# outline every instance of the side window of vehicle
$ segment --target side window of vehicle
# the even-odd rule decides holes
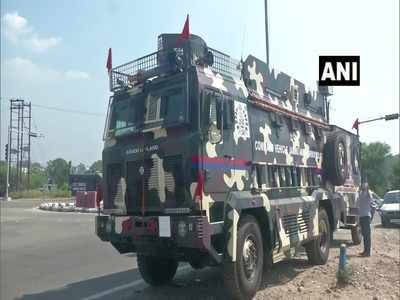
[[[212,93],[210,92],[204,91],[202,94],[202,120],[201,125],[202,123],[202,128],[207,129],[209,128],[210,124],[217,124],[217,111],[215,98],[214,98]]]
[[[285,186],[290,187],[292,186],[292,177],[290,171],[291,168],[288,166],[286,167],[284,167],[285,177],[286,183],[285,181]]]
[[[296,172],[297,168],[295,167],[290,167],[290,170],[292,182],[292,186],[299,186],[299,184],[297,176],[297,170]]]
[[[270,187],[280,187],[279,182],[278,167],[276,166],[268,166],[268,182]]]
[[[314,168],[313,170],[314,184],[316,186],[320,186],[321,184],[322,179],[320,174],[316,171],[318,170]]]
[[[266,188],[268,184],[267,179],[267,174],[266,165],[257,164],[256,166],[256,170],[257,186],[260,189]]]
[[[210,94],[208,95],[209,101],[209,119],[209,124],[213,124],[217,125],[217,103],[216,98]]]
[[[314,186],[315,184],[314,180],[313,171],[311,168],[306,168],[307,172],[308,184],[308,186]]]
[[[301,169],[300,167],[296,167],[297,184],[297,186],[303,186],[304,184],[302,178],[302,174]]]
[[[318,173],[316,168],[303,167],[285,166],[270,166],[272,165],[265,166],[261,165],[257,165],[256,169],[257,177],[257,186],[261,187],[260,186],[265,183],[269,187],[273,188],[298,187],[313,187],[321,185],[321,177]],[[372,198],[374,196],[371,194]]]
[[[233,107],[234,101],[231,99],[226,98],[223,102],[224,107],[223,112],[224,110],[223,124],[224,122],[224,129],[230,129],[234,127],[234,109]]]
[[[230,110],[232,113],[232,109],[230,109],[230,105],[225,103],[230,100],[223,99],[221,95],[210,92],[206,92],[205,95],[206,117],[205,124],[207,128],[211,124],[216,125],[219,130],[226,128],[228,123],[234,123],[228,117]],[[228,110],[228,112],[225,111]]]
[[[279,181],[279,186],[281,187],[285,187],[286,185],[286,179],[285,174],[284,167],[278,167]]]

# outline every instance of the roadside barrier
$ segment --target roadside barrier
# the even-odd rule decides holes
[[[41,203],[38,208],[42,210],[48,211],[69,212],[90,213],[97,213],[97,208],[95,208],[77,207],[74,202],[65,202],[67,203],[61,202],[48,202],[44,203]],[[101,211],[102,209],[102,202],[101,204]]]

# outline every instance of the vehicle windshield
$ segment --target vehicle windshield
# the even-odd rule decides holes
[[[173,126],[186,120],[186,104],[184,90],[180,87],[175,87],[171,88],[166,88],[148,92],[149,93],[141,93],[121,99],[116,100],[111,107],[111,113],[109,130],[114,131],[116,135],[131,132],[137,132],[141,130],[158,126],[165,127]]]
[[[400,203],[400,192],[394,192],[392,193],[386,193],[384,197],[384,202],[385,204]]]

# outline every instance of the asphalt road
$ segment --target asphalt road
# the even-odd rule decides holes
[[[151,288],[142,280],[137,268],[135,255],[120,255],[109,243],[101,242],[94,233],[94,214],[87,214],[52,212],[46,212],[33,208],[41,202],[37,200],[14,200],[6,202],[1,201],[1,284],[0,288],[2,300],[15,299],[31,300],[36,299],[83,299],[87,300],[104,299],[224,299],[222,284],[218,268],[208,268],[198,271],[194,271],[186,264],[181,264],[177,275],[172,283],[165,287]],[[289,268],[291,263],[283,265]]]

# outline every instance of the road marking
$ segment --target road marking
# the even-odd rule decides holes
[[[108,295],[127,289],[132,288],[141,284],[145,283],[143,279],[139,279],[130,283],[122,285],[106,290],[90,296],[88,297],[82,298],[82,300],[91,300],[101,298]],[[179,268],[178,267],[178,271],[182,271],[192,268],[188,265],[186,265]]]

